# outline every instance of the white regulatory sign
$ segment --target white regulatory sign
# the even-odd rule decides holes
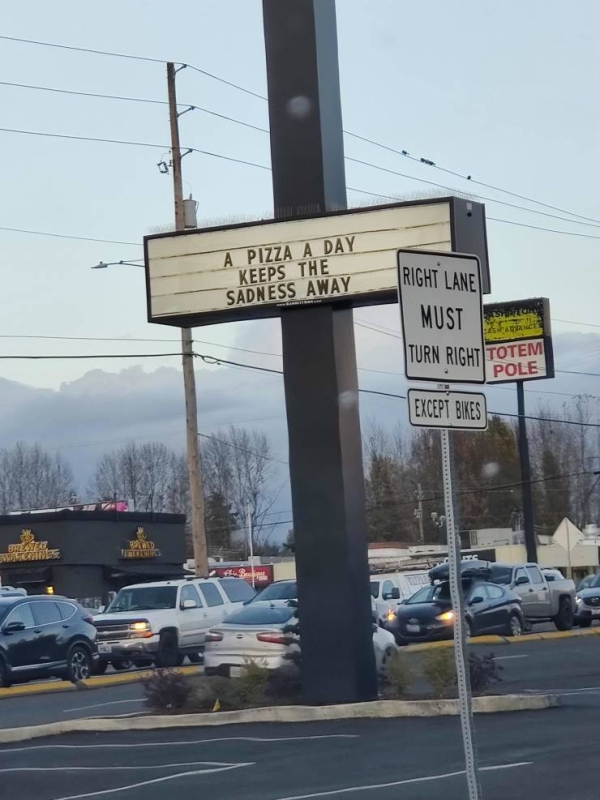
[[[439,383],[485,383],[485,362],[482,299],[479,259],[472,255],[398,250],[398,282],[403,332],[406,377],[410,380],[435,381]]]
[[[486,396],[481,393],[462,392],[438,390],[427,390],[409,389],[408,394],[409,418],[411,425],[419,427],[473,430],[485,430],[487,426],[487,415]]]

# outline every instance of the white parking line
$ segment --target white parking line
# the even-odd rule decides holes
[[[388,783],[357,786],[348,787],[341,789],[296,796],[292,796],[277,798],[277,800],[312,800],[316,798],[338,795],[348,793],[397,787],[398,786],[422,783],[451,778],[465,775],[465,770],[455,772],[402,780]],[[534,762],[519,762],[514,764],[500,765],[480,768],[479,772],[509,769],[531,765]],[[62,800],[70,800],[66,798]]]
[[[248,766],[253,766],[255,762],[248,762],[225,767],[189,771],[146,781],[114,788],[81,794],[67,796],[60,798],[56,798],[53,800],[82,800],[86,798],[105,796],[161,783],[163,783],[181,778],[194,776],[211,774]]]
[[[25,772],[67,772],[90,771],[106,771],[107,769],[120,771],[135,770],[141,771],[150,770],[194,767],[198,766],[209,767],[217,767],[230,768],[248,765],[239,763],[223,762],[197,761],[199,762],[192,762],[152,765],[110,765],[109,769],[105,765],[101,766],[72,766],[50,767],[13,767],[0,769],[0,774],[6,773]]]
[[[116,701],[101,703],[79,707],[65,710],[61,713],[67,714],[74,713],[79,711],[108,706],[124,704],[137,703],[144,703],[143,697],[138,699],[132,699]]]
[[[0,749],[0,753],[7,754],[26,751],[48,750],[93,749],[91,750],[110,749],[141,748],[146,747],[185,746],[229,742],[270,743],[278,743],[304,741],[332,739],[353,739],[360,738],[359,735],[343,734],[332,734],[330,735],[322,735],[272,738],[264,737],[227,737],[185,741],[118,743],[102,743],[87,745],[66,745],[62,744],[40,745],[25,747]]]

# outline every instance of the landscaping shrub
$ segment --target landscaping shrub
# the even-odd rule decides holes
[[[487,693],[493,685],[502,681],[501,675],[502,667],[495,662],[494,652],[480,657],[473,653],[469,655],[469,666],[471,687],[472,693],[478,695]]]
[[[142,681],[145,698],[145,703],[152,711],[161,712],[180,710],[186,705],[190,697],[192,688],[188,679],[181,671],[174,669],[161,669],[156,670]]]
[[[425,652],[423,662],[424,662],[423,671],[432,688],[434,696],[439,699],[446,697],[456,682],[456,677],[454,659],[454,652],[453,648],[441,648],[439,649],[434,649]]]
[[[401,698],[406,695],[407,691],[413,680],[413,673],[406,654],[400,651],[394,653],[388,658],[384,668],[383,682],[391,696]]]
[[[194,676],[191,680],[191,695],[186,710],[191,713],[198,712],[226,711],[238,709],[244,705],[237,688],[236,681],[220,676]]]
[[[236,689],[243,703],[249,705],[258,705],[264,702],[265,699],[270,670],[263,666],[259,663],[248,659],[245,663],[243,674],[239,678],[235,679]]]

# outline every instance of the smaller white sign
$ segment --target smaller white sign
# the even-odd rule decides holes
[[[544,338],[536,338],[504,343],[486,343],[486,374],[488,383],[509,382],[523,380],[546,378],[547,370]]]
[[[405,357],[405,375],[410,380],[435,381],[439,383],[485,383],[485,365],[482,296],[479,259],[474,255],[398,250],[398,279]]]
[[[438,390],[427,390],[409,389],[408,394],[409,418],[411,425],[419,427],[473,430],[485,430],[487,426],[487,415],[486,396],[481,393],[461,392]]]

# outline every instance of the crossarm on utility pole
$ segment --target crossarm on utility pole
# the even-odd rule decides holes
[[[190,487],[191,529],[196,576],[208,577],[208,560],[204,513],[204,499],[198,428],[196,390],[193,357],[192,329],[188,328],[181,328],[182,354],[186,415],[186,444],[187,464]],[[174,63],[168,62],[167,67],[167,75],[171,138],[173,186],[176,230],[185,230],[181,163],[182,159],[180,144],[175,79],[176,71]]]

